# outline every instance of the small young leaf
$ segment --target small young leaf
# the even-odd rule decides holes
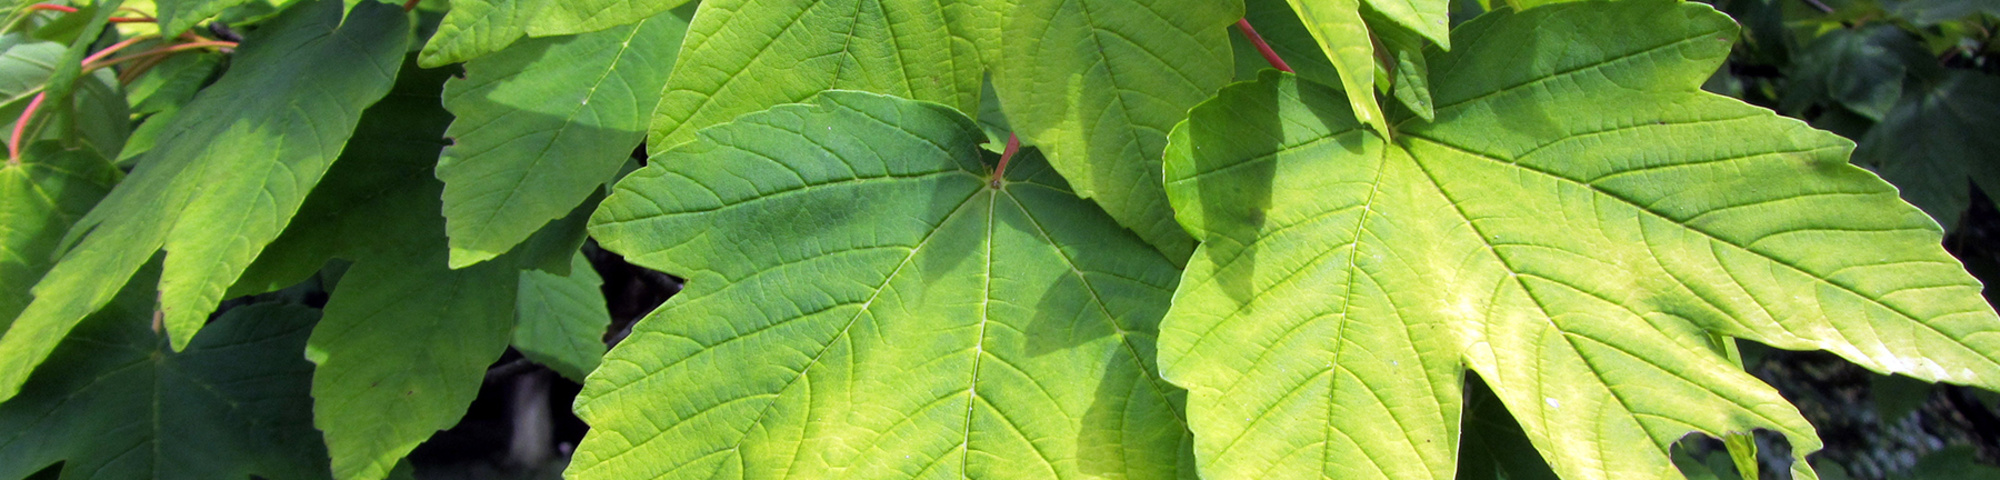
[[[11,397],[74,324],[104,305],[144,262],[163,246],[170,252],[161,285],[167,328],[175,346],[184,346],[207,319],[228,287],[269,241],[277,236],[352,133],[361,109],[386,94],[405,50],[408,26],[404,13],[394,5],[368,3],[341,24],[338,1],[320,0],[294,5],[245,42],[229,72],[185,107],[172,128],[133,173],[70,231],[60,262],[35,287],[36,298],[0,341],[0,400]]]
[[[1375,98],[1376,53],[1373,38],[1361,13],[1361,0],[1288,0],[1308,30],[1319,43],[1325,57],[1330,59],[1338,72],[1341,87],[1346,93],[1350,108],[1360,122],[1377,131],[1386,131],[1387,125],[1380,107]]]
[[[1193,249],[1193,241],[1173,223],[1172,213],[1160,188],[1160,155],[1167,145],[1166,133],[1185,116],[1187,109],[1208,97],[1231,79],[1233,61],[1226,29],[1243,15],[1239,3],[1202,0],[1175,0],[1141,3],[1106,0],[1025,0],[1008,17],[992,80],[1007,118],[1025,145],[1039,146],[1081,197],[1095,200],[1110,215],[1178,263]]]
[[[666,12],[638,23],[570,37],[526,40],[491,56],[466,63],[466,78],[446,82],[444,106],[458,116],[445,135],[454,139],[437,164],[437,177],[445,181],[444,209],[451,246],[451,266],[462,267],[504,254],[551,220],[565,216],[616,172],[644,140],[649,110],[657,102],[692,14],[692,8]]]
[[[592,219],[592,232],[606,247],[639,265],[688,276],[688,287],[639,324],[588,380],[575,409],[592,427],[569,467],[569,478],[910,478],[1180,478],[1187,473],[1187,432],[1177,412],[1181,395],[1151,373],[1153,323],[1163,311],[1176,272],[1171,263],[1077,196],[1031,151],[1015,156],[997,188],[977,146],[985,136],[971,119],[944,106],[859,92],[827,92],[815,104],[779,106],[708,130],[625,179]]]

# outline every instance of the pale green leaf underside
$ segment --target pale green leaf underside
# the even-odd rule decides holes
[[[325,479],[326,455],[310,425],[308,383],[313,367],[297,356],[318,312],[301,306],[266,304],[241,307],[224,314],[183,351],[174,354],[149,327],[154,295],[151,283],[135,282],[108,308],[86,321],[57,349],[49,368],[38,371],[19,396],[0,405],[0,478],[22,479],[59,462],[63,480],[198,480],[232,478]]]
[[[1192,474],[1186,431],[1178,414],[1180,395],[1151,372],[1154,326],[1175,280],[1172,264],[1075,195],[1031,152],[1014,159],[1004,183],[993,189],[978,145],[985,137],[972,120],[944,106],[858,92],[827,92],[815,104],[783,106],[707,130],[625,179],[592,219],[593,235],[638,265],[687,276],[687,288],[638,325],[590,377],[575,409],[593,427],[570,464],[569,478],[1076,478],[1080,477],[1175,478]]]
[[[1697,88],[1727,56],[1736,26],[1707,6],[1663,1],[1570,4],[1491,14],[1455,30],[1456,50],[1429,56],[1436,118],[1398,118],[1394,144],[1363,130],[1345,109],[1339,92],[1278,74],[1232,88],[1192,112],[1167,157],[1168,189],[1183,224],[1202,241],[1161,330],[1164,376],[1190,389],[1189,416],[1205,475],[1231,479],[1272,473],[1333,478],[1443,478],[1453,473],[1461,368],[1471,368],[1489,383],[1555,470],[1566,478],[1677,478],[1665,448],[1691,430],[1713,435],[1765,427],[1788,436],[1796,459],[1820,447],[1812,429],[1785,400],[1718,354],[1706,338],[1710,331],[1790,349],[1825,349],[1879,371],[1985,386],[2000,386],[2000,323],[1979,296],[1979,285],[1939,246],[1939,229],[1879,179],[1845,163],[1850,142]],[[1809,479],[1807,463],[1796,461],[1793,473]]]
[[[369,3],[340,25],[339,2],[324,0],[294,6],[245,42],[229,73],[191,101],[140,166],[73,229],[68,240],[75,243],[35,288],[37,297],[0,342],[0,400],[10,396],[76,322],[105,304],[138,268],[164,246],[169,252],[161,288],[167,326],[177,346],[186,344],[239,274],[282,229],[350,135],[362,108],[383,96],[400,64],[408,27],[402,11],[393,5]]]
[[[1241,3],[1200,0],[1136,1],[1132,0],[1023,0],[1006,22],[992,80],[1007,119],[1025,145],[1038,146],[1081,196],[1094,200],[1119,222],[1179,263],[1192,250],[1193,241],[1174,224],[1161,184],[1159,159],[1173,124],[1184,118],[1188,108],[1207,98],[1231,79],[1233,60],[1226,28],[1242,16]]]
[[[450,8],[440,22],[436,31],[420,52],[419,64],[427,69],[454,63],[459,63],[500,51],[526,35],[526,26],[534,16],[543,11],[549,0],[451,0]]]
[[[107,193],[122,175],[100,155],[88,150],[66,150],[56,142],[45,142],[31,145],[20,164],[0,164],[0,332],[4,332],[14,319],[31,302],[30,289],[53,264],[53,254],[68,227],[81,217]]]
[[[611,321],[604,295],[600,289],[602,281],[580,251],[572,257],[569,275],[559,275],[538,270],[524,270],[520,272],[515,326],[511,344],[529,359],[546,366],[575,381],[581,382],[589,372],[596,369],[606,350],[603,338]]]
[[[664,13],[638,23],[570,37],[525,40],[496,54],[467,63],[465,77],[445,83],[445,107],[458,117],[445,135],[454,139],[437,164],[437,176],[447,185],[443,199],[453,267],[462,267],[504,254],[550,221],[564,216],[615,174],[644,139],[648,117],[672,68],[692,8]]]
[[[982,78],[981,62],[971,35],[996,31],[979,24],[999,21],[991,15],[961,15],[964,10],[946,8],[935,0],[836,0],[805,2],[793,0],[715,0],[704,3],[688,31],[680,56],[652,118],[648,146],[655,154],[692,139],[697,130],[780,104],[802,101],[821,91],[832,89],[861,90],[947,104],[965,112],[977,112]]]

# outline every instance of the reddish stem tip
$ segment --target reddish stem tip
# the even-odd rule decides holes
[[[39,108],[46,97],[46,93],[38,93],[26,107],[14,125],[7,145],[9,153],[8,163],[13,164],[19,164],[21,158],[20,147],[23,135],[28,124],[32,119],[34,114]]]
[[[414,10],[422,0],[407,0],[403,6],[403,9],[407,12]]]
[[[1294,70],[1285,63],[1256,31],[1246,19],[1239,19],[1236,25],[1245,36],[1274,68],[1286,72],[1294,72]]]
[[[25,10],[32,11],[53,11],[65,13],[73,13],[78,12],[76,8],[67,6],[51,4],[35,4],[27,6]]]
[[[1001,157],[991,179],[990,184],[993,188],[999,188],[1004,178],[1006,168],[1013,157],[1018,153],[1020,146],[1020,142],[1016,134],[1010,133]]]

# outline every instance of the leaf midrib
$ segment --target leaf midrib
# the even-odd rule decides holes
[[[984,189],[974,190],[920,240],[859,306],[854,315],[847,320],[840,330],[815,352],[814,356],[799,368],[799,373],[769,395],[775,396],[781,395],[806,376],[834,344],[850,333],[852,327],[862,316],[867,314],[873,303],[929,243],[943,227],[959,215]],[[702,455],[695,460],[726,452],[738,452],[748,437],[748,429],[760,424],[778,402],[773,397],[746,426],[746,430],[738,433],[738,437],[730,443],[729,447]],[[667,433],[688,422],[689,418],[684,418],[671,427],[663,428],[623,451],[629,453],[663,437]],[[803,186],[785,191],[803,191],[812,186],[852,182],[864,179],[851,179],[840,182],[832,182]],[[667,474],[698,462],[690,461],[667,472]],[[947,170],[934,173],[967,173],[961,170]],[[761,195],[751,200],[767,198]],[[740,454],[737,460],[742,461]]]
[[[1698,233],[1715,243],[1732,247],[1740,251],[1754,255],[1827,286],[1834,287],[1847,294],[1893,313],[1942,337],[1954,340],[1950,345],[1975,357],[1986,359],[1990,365],[2000,366],[2000,362],[1992,357],[1972,349],[1964,344],[1961,338],[1954,337],[1899,307],[1890,305],[1880,300],[1857,291],[1855,287],[1822,277],[1799,266],[1766,253],[1724,239],[1708,231],[1681,222],[1629,199],[1604,190],[1593,184],[1585,183],[1547,171],[1480,153],[1440,140],[1419,135],[1405,133],[1405,138],[1420,140],[1476,158],[1508,166],[1587,189],[1605,198],[1613,199],[1638,211]],[[1442,187],[1433,176],[1432,183],[1442,193]],[[1491,247],[1481,233],[1481,244]],[[1973,311],[1950,312],[1950,314],[1977,313]],[[1423,162],[1414,162],[1421,168]],[[1471,223],[1470,217],[1466,217],[1466,222]]]

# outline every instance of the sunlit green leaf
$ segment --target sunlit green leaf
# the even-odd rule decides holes
[[[1173,0],[1141,3],[1122,0],[1023,0],[1007,19],[992,81],[1007,117],[1025,145],[1039,146],[1081,197],[1093,199],[1116,220],[1179,263],[1192,249],[1193,241],[1175,225],[1160,183],[1159,158],[1173,124],[1184,118],[1188,108],[1208,97],[1231,79],[1233,61],[1226,28],[1243,15],[1239,3],[1201,0]]]
[[[1393,142],[1361,127],[1338,92],[1271,71],[1259,82],[1234,86],[1192,111],[1167,154],[1167,186],[1182,224],[1201,241],[1162,328],[1161,359],[1164,376],[1189,390],[1189,417],[1203,474],[1212,477],[1446,478],[1454,472],[1465,368],[1485,379],[1553,469],[1566,478],[1677,478],[1666,449],[1690,431],[1713,435],[1764,428],[1788,437],[1795,478],[1811,478],[1804,456],[1821,446],[1811,427],[1776,391],[1746,374],[1709,343],[1709,332],[1790,349],[1826,349],[1873,370],[1959,383],[2000,386],[2000,321],[1979,296],[1980,286],[1940,247],[1937,225],[1897,198],[1894,188],[1845,161],[1851,142],[1697,88],[1726,57],[1737,30],[1732,20],[1699,3],[1631,0],[1555,5],[1487,15],[1455,29],[1452,52],[1429,51],[1436,118],[1394,117]]]
[[[1373,39],[1361,13],[1361,0],[1288,0],[1307,29],[1318,42],[1325,57],[1331,60],[1338,73],[1340,87],[1346,92],[1350,108],[1362,123],[1380,131],[1387,128],[1383,113],[1375,98],[1376,53]]]
[[[246,41],[229,73],[194,99],[137,169],[74,227],[59,263],[35,286],[36,299],[0,341],[0,399],[9,398],[77,321],[104,305],[137,269],[163,247],[169,252],[160,286],[167,329],[177,346],[184,346],[213,311],[225,290],[270,240],[276,237],[341,149],[359,117],[360,110],[386,93],[399,64],[408,30],[405,14],[394,5],[368,3],[339,24],[338,2],[323,0],[296,5]]]
[[[543,11],[549,0],[452,0],[450,8],[440,22],[436,32],[424,46],[420,55],[420,65],[429,68],[466,61],[500,51],[524,36],[527,23]]]
[[[4,332],[14,319],[33,300],[28,291],[54,263],[53,253],[68,227],[87,212],[112,188],[122,174],[100,155],[87,149],[69,150],[53,141],[34,144],[19,162],[9,161],[0,166],[0,332]]]
[[[591,32],[633,23],[656,16],[689,1],[687,0],[545,0],[546,4],[528,20],[526,28],[530,34],[537,37],[563,35]]]
[[[644,141],[649,107],[657,103],[693,9],[670,11],[639,23],[571,37],[526,40],[494,55],[466,63],[466,78],[445,83],[445,107],[458,116],[446,134],[454,140],[437,165],[437,176],[445,182],[444,205],[453,267],[462,267],[504,254],[551,220],[562,217],[610,179]]]
[[[675,69],[651,121],[648,149],[656,153],[693,138],[697,130],[780,104],[802,101],[821,91],[831,89],[862,90],[948,104],[964,112],[977,112],[983,69],[971,35],[997,31],[978,22],[998,22],[991,16],[965,16],[932,0],[834,0],[810,2],[791,0],[715,0],[706,2],[690,26]]]
[[[1003,181],[993,184],[978,144],[985,137],[971,119],[944,106],[856,92],[828,92],[814,104],[777,107],[706,131],[626,178],[592,219],[592,235],[633,263],[688,277],[687,288],[638,325],[589,378],[575,410],[593,427],[572,460],[570,478],[1081,478],[1086,477],[1175,478],[1192,473],[1177,392],[1151,373],[1153,323],[1162,312],[1176,272],[1171,263],[1073,194],[1033,152],[1014,158]]]

